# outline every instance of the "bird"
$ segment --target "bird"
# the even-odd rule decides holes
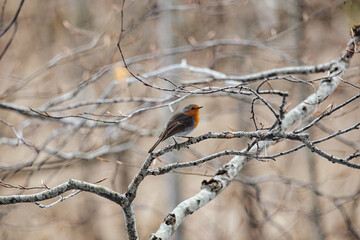
[[[192,132],[198,125],[200,117],[200,109],[204,106],[200,106],[195,104],[190,104],[183,109],[182,112],[177,113],[172,116],[168,122],[165,128],[154,145],[150,149],[147,153],[152,153],[154,149],[158,146],[159,143],[173,136],[180,137],[184,137]],[[174,138],[175,144],[176,142]]]

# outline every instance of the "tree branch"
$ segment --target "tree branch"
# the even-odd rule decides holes
[[[48,190],[33,194],[23,195],[0,196],[0,205],[3,205],[19,203],[33,203],[50,199],[54,198],[70,190],[76,189],[79,190],[93,193],[99,196],[103,197],[116,203],[124,207],[127,203],[125,196],[114,191],[108,188],[98,185],[74,179],[71,179],[66,182]]]
[[[197,210],[215,198],[218,194],[224,190],[237,175],[249,159],[243,156],[235,156],[226,164],[219,169],[215,177],[208,181],[204,180],[202,183],[202,189],[199,193],[176,206],[172,212],[168,214],[164,221],[160,226],[156,233],[150,237],[151,240],[160,239],[164,240],[169,238],[185,219],[190,214]],[[359,42],[360,38],[360,26],[355,26],[352,32],[355,33],[353,37],[349,42],[347,48],[338,60],[334,61],[331,66],[330,74],[328,78],[322,81],[316,93],[311,95],[285,115],[280,125],[274,127],[284,131],[290,127],[296,122],[305,118],[323,101],[331,94],[333,93],[346,69],[349,61],[355,52],[355,48]],[[259,153],[275,142],[267,139],[267,141],[262,141],[254,145],[248,152],[251,153]],[[311,150],[318,151],[308,140],[303,140],[304,142]]]

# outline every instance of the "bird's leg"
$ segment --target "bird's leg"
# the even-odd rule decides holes
[[[176,141],[174,137],[172,137],[175,143],[175,148],[178,150],[180,150],[180,148],[177,141]]]

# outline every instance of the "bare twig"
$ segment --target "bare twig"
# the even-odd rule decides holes
[[[21,0],[21,1],[13,18],[7,26],[2,29],[1,28],[0,34],[0,38],[10,29],[12,25],[16,23],[18,16],[21,10],[25,0]]]

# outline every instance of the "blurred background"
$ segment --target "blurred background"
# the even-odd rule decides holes
[[[255,131],[250,111],[252,96],[240,96],[223,94],[186,96],[147,87],[132,78],[124,67],[116,44],[121,30],[121,1],[102,0],[59,1],[31,0],[24,3],[15,24],[0,39],[0,103],[6,104],[0,110],[0,163],[0,179],[14,186],[44,186],[53,187],[71,178],[92,182],[107,178],[101,185],[123,193],[145,159],[148,151],[171,115],[191,102],[203,106],[200,125],[191,135],[196,136],[211,131]],[[190,66],[212,69],[230,75],[239,76],[280,67],[322,64],[338,58],[348,42],[350,26],[359,22],[360,1],[274,0],[205,1],[201,0],[135,0],[124,2],[124,30],[121,45],[124,56],[132,72],[142,75],[147,82],[163,88],[172,88],[170,81],[177,84],[195,81],[205,81],[209,76],[184,69],[163,70],[184,60]],[[331,163],[304,148],[294,153],[268,162],[252,160],[244,168],[237,179],[216,199],[187,218],[172,239],[229,239],[357,239],[360,234],[360,175],[358,170]],[[33,204],[0,206],[0,239],[126,239],[122,209],[113,202],[85,192],[47,209],[42,209]],[[157,230],[164,218],[177,204],[199,192],[202,180],[212,177],[217,169],[232,157],[227,155],[200,166],[180,170],[161,176],[146,178],[140,187],[134,205],[140,239],[146,239]],[[228,149],[240,150],[247,146],[248,139],[217,140],[213,139],[162,156],[151,166],[155,168],[177,161],[192,161],[216,152]],[[312,139],[318,139],[355,124],[360,118],[359,99],[309,129]],[[324,150],[341,158],[359,150],[360,134],[357,130],[319,145]],[[314,91],[309,85],[278,80],[261,88],[266,89],[278,89],[289,93],[287,109],[291,109]],[[359,93],[358,89],[342,82],[333,94],[317,109],[313,116],[321,115],[331,103],[337,105]],[[0,30],[10,23],[19,7],[20,1],[1,0]],[[270,127],[275,119],[267,108],[258,103],[254,109],[259,126]],[[343,79],[359,86],[359,58],[355,55]],[[283,141],[266,150],[269,155],[295,147],[299,143]],[[3,184],[0,188],[0,195],[27,194],[40,191],[8,188]],[[327,76],[323,74],[297,75],[301,80],[312,81]],[[281,102],[279,97],[265,96],[277,109]],[[44,118],[30,110],[44,111],[51,116],[64,118]],[[27,144],[19,144],[14,131],[21,134]],[[158,145],[158,150],[173,142],[168,140]],[[304,121],[293,126],[297,129],[308,122]],[[52,204],[56,199],[52,199],[41,204]],[[255,90],[259,82],[249,84]],[[225,87],[220,82],[213,86]],[[316,88],[320,81],[314,81]]]

